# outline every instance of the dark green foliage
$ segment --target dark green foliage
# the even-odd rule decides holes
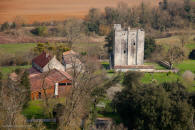
[[[43,36],[47,36],[48,34],[48,30],[46,26],[40,26],[36,28],[31,31],[31,33],[35,34],[33,35]]]
[[[90,8],[88,15],[86,17],[85,21],[85,25],[86,25],[89,32],[93,32],[98,33],[99,31],[99,27],[101,19],[101,13],[99,9],[93,8],[91,10]]]
[[[161,129],[172,130],[193,130],[192,121],[194,112],[192,106],[188,102],[188,97],[185,89],[181,84],[177,83],[170,83],[162,84],[157,86],[152,84],[146,85],[135,84],[137,80],[140,78],[137,73],[133,74],[133,72],[129,72],[125,74],[125,78],[123,84],[126,85],[122,92],[117,93],[113,100],[113,104],[115,107],[117,112],[120,116],[125,125],[131,130],[133,129],[140,130],[157,130]],[[132,84],[134,84],[133,90],[132,88]]]
[[[58,126],[61,120],[60,119],[63,114],[63,112],[65,108],[66,107],[62,104],[58,103],[58,104],[54,106],[53,111],[53,117],[56,118],[56,123]]]
[[[24,97],[25,95],[26,97],[24,101],[24,108],[30,100],[31,98],[31,97],[30,82],[28,76],[29,75],[27,71],[25,71],[22,75],[20,81],[21,87],[23,87],[23,91],[25,91],[24,95],[25,93]]]
[[[163,5],[162,9],[166,10],[168,7],[168,0],[163,0]]]
[[[9,29],[10,27],[9,23],[7,22],[6,22],[2,24],[1,27],[1,31],[4,31]]]
[[[151,54],[155,51],[156,47],[155,41],[154,38],[150,37],[146,37],[145,39],[144,50],[144,57],[145,59],[150,58]]]
[[[113,52],[114,36],[114,30],[112,30],[108,35],[108,37],[107,35],[105,39],[107,43],[107,44],[104,46],[108,48],[108,52],[109,54]]]
[[[192,21],[193,14],[192,10],[193,12],[192,8],[192,4],[190,0],[184,0],[184,10],[185,12],[184,17],[188,19],[190,21]]]
[[[195,60],[195,49],[191,51],[189,57],[190,59]]]
[[[45,43],[38,43],[34,49],[34,53],[37,54],[37,55],[42,53],[43,52],[47,52],[53,55],[56,55],[58,60],[59,60],[63,59],[61,57],[63,52],[71,50],[67,47],[67,46],[63,44],[59,44]]]
[[[139,86],[141,86],[141,84],[140,80],[143,75],[143,73],[135,72],[130,72],[132,71],[125,73],[123,81],[123,85],[130,88],[135,88]]]
[[[87,52],[82,52],[80,53],[82,56],[86,56],[87,54]]]
[[[14,21],[11,26],[11,28],[15,29],[17,26],[17,25]]]
[[[16,74],[20,74],[22,70],[21,68],[16,68],[15,71]]]

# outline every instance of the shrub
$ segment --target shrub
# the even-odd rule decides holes
[[[5,22],[5,23],[1,25],[1,31],[4,31],[10,28],[10,26],[8,22]]]
[[[195,60],[195,49],[191,51],[189,57],[190,59]]]
[[[184,72],[182,76],[185,83],[187,83],[187,85],[189,85],[193,84],[193,83],[195,76],[191,71],[188,70]]]
[[[35,34],[33,35],[43,36],[47,36],[48,34],[48,30],[46,26],[40,26],[36,28],[31,31],[31,33]]]
[[[144,57],[145,59],[149,58],[154,51],[155,51],[156,47],[155,41],[154,38],[150,37],[146,37],[145,39],[144,52]]]

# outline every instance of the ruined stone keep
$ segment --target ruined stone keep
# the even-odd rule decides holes
[[[144,44],[145,32],[142,30],[138,29],[138,30],[129,28],[126,30],[122,29],[120,24],[115,24],[114,27],[114,37],[113,56],[112,60],[113,58],[112,64],[113,62],[113,67],[120,66],[125,66],[138,65],[142,65],[144,61]]]

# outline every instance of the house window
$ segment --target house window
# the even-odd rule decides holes
[[[71,85],[71,83],[67,83],[67,85]]]
[[[59,83],[59,86],[66,86],[68,84],[64,83]]]
[[[41,99],[41,92],[38,93],[38,98]]]

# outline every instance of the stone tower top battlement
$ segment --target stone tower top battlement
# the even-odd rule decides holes
[[[113,66],[121,66],[138,65],[142,65],[144,60],[144,42],[145,34],[144,30],[140,29],[131,29],[130,27],[126,30],[121,28],[121,25],[119,24],[114,24],[114,31],[115,29],[114,38],[113,55],[114,56],[113,60]]]

